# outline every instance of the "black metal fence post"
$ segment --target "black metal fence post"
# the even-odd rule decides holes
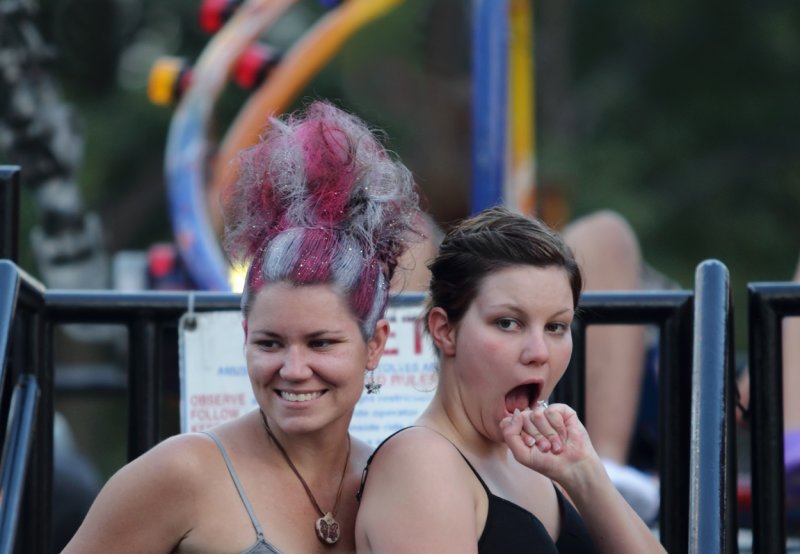
[[[753,529],[753,551],[767,554],[786,552],[785,487],[783,407],[782,347],[782,317],[800,315],[800,283],[749,283],[748,290],[750,400],[751,458]]]
[[[32,377],[39,386],[39,400],[34,421],[33,447],[30,453],[22,515],[24,521],[36,520],[40,526],[50,529],[52,492],[53,452],[53,417],[52,374],[45,366],[43,357],[44,335],[43,313],[40,309],[27,314],[25,320],[26,327],[25,362],[23,375]],[[50,547],[50,533],[43,533],[40,528],[27,525],[22,528],[17,541],[23,552],[46,552]]]
[[[553,392],[552,397],[553,401],[566,403],[573,408],[581,421],[585,421],[586,412],[585,401],[586,378],[585,374],[586,354],[586,322],[579,320],[572,327],[573,350],[571,360],[565,373]]]
[[[665,549],[670,553],[685,552],[688,546],[688,536],[689,478],[689,465],[686,457],[690,444],[689,432],[690,424],[689,410],[691,374],[692,318],[693,296],[686,296],[660,324],[661,346],[659,353],[659,396],[658,419],[659,434],[658,469],[660,477],[661,505],[659,516],[659,527]]]
[[[158,336],[156,322],[145,316],[139,316],[130,324],[129,357],[129,401],[128,410],[129,416],[128,453],[129,459],[135,459],[160,441],[159,433],[161,398],[160,359],[158,345]]]
[[[721,262],[710,260],[698,265],[695,279],[694,334],[693,349],[690,472],[690,513],[689,551],[693,554],[728,553],[738,551],[736,527],[735,491],[736,475],[735,436],[733,432],[733,412],[731,400],[731,385],[734,379],[734,371],[731,357],[732,347],[730,292],[728,270]]]
[[[0,259],[4,258],[14,262],[18,261],[20,190],[20,167],[16,166],[0,165]]]
[[[0,500],[0,554],[11,554],[16,551],[23,552],[46,552],[42,549],[33,549],[30,543],[19,549],[14,550],[20,528],[24,533],[32,525],[20,525],[20,507],[24,498],[23,491],[30,488],[25,485],[30,482],[29,456],[35,448],[32,439],[35,429],[36,410],[39,397],[39,388],[33,375],[27,374],[21,377],[12,395],[12,401],[9,411],[9,426],[7,436],[3,443],[2,459],[0,477],[0,488],[3,492],[3,496]],[[46,527],[43,534],[47,534],[50,527]]]
[[[13,468],[9,470],[25,476],[24,493],[21,504],[8,517],[20,521],[20,528],[14,532],[16,545],[23,552],[45,552],[49,546],[52,466],[52,380],[48,377],[49,369],[43,365],[43,340],[44,302],[43,287],[8,260],[0,260],[0,284],[3,288],[4,315],[0,327],[6,346],[3,353],[6,364],[6,374],[2,383],[2,418],[12,417],[10,402],[13,384],[19,382],[31,382],[36,391],[37,403],[30,407],[30,423],[26,432],[26,440],[32,440],[29,452],[24,452],[21,459],[16,458],[8,463],[25,465],[24,472],[20,473],[20,468]],[[5,436],[4,443],[15,437]],[[4,432],[8,422],[3,421]]]
[[[18,303],[18,334],[16,348],[20,348],[14,362],[18,364],[14,371],[15,379],[29,376],[38,384],[39,399],[33,423],[33,442],[28,462],[24,501],[21,514],[22,525],[17,538],[17,544],[22,552],[45,552],[50,550],[51,527],[53,444],[53,412],[52,369],[44,363],[48,341],[44,339],[45,325],[44,287],[18,268],[20,278],[20,293]],[[37,526],[27,525],[28,521],[37,521]],[[43,527],[48,532],[42,532]]]
[[[12,333],[16,310],[17,299],[19,292],[19,278],[14,264],[7,260],[0,259],[0,391],[7,389],[5,383],[10,379],[7,375],[9,366],[8,357],[11,346]],[[0,414],[6,414],[6,400],[0,394]],[[6,422],[0,419],[0,444],[4,438]]]

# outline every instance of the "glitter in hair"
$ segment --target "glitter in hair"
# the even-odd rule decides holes
[[[357,283],[364,264],[363,252],[358,242],[351,238],[346,238],[332,262],[332,275],[337,286],[344,290],[352,290]]]
[[[302,240],[302,229],[289,229],[274,238],[265,249],[263,259],[261,262],[261,273],[264,282],[276,282],[285,278],[285,268],[295,266],[300,244]]]
[[[231,258],[257,264],[249,269],[243,301],[245,313],[253,293],[266,283],[285,281],[298,285],[330,282],[346,295],[366,337],[370,337],[386,306],[389,283],[400,255],[413,235],[413,222],[418,215],[417,198],[412,177],[407,168],[382,147],[376,136],[361,120],[325,102],[315,102],[302,114],[272,120],[270,128],[260,143],[241,154],[239,175],[226,199],[226,250]]]

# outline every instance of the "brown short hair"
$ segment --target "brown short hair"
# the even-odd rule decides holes
[[[538,219],[523,216],[502,207],[492,207],[463,221],[448,232],[441,243],[438,255],[429,265],[431,271],[430,292],[426,309],[426,316],[434,306],[444,309],[452,323],[457,323],[462,319],[479,290],[480,285],[487,276],[503,268],[521,265],[564,268],[568,277],[573,296],[573,306],[577,306],[583,283],[580,270],[572,252],[560,235]]]

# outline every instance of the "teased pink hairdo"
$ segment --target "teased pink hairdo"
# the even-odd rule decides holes
[[[225,203],[225,248],[232,260],[250,262],[242,303],[246,317],[254,293],[267,283],[287,281],[296,285],[330,283],[336,286],[348,297],[365,337],[371,337],[378,319],[383,315],[388,297],[388,287],[399,257],[415,234],[413,224],[419,213],[413,178],[409,170],[381,145],[376,136],[362,121],[326,102],[317,101],[310,105],[304,113],[271,120],[271,126],[261,142],[240,154],[239,176],[228,192]]]

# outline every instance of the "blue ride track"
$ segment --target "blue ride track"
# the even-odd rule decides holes
[[[509,39],[508,26],[509,7],[507,0],[473,0],[472,41],[473,73],[472,138],[472,171],[471,210],[473,214],[489,207],[502,204],[505,173],[507,132],[508,48]]]

